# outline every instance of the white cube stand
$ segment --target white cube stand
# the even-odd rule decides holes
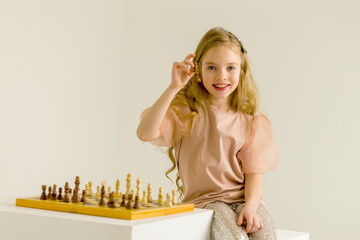
[[[170,240],[184,240],[210,240],[210,228],[213,214],[212,210],[200,209],[195,209],[195,212],[177,214],[166,216],[135,220],[126,220],[60,212],[20,207],[15,207],[15,199],[0,199],[0,240],[37,239],[49,239],[53,240],[76,239],[98,240],[103,239],[140,240]],[[309,234],[283,230],[277,230],[278,240],[309,240]]]

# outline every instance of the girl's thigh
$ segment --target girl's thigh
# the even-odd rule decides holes
[[[249,239],[244,229],[237,225],[238,214],[234,210],[231,205],[226,204],[222,202],[214,202],[205,206],[205,209],[210,209],[214,210],[213,220],[211,227],[211,238],[214,240],[247,240]]]

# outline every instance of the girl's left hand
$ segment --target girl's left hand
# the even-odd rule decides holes
[[[238,222],[238,226],[241,226],[246,220],[246,230],[245,228],[246,233],[250,234],[255,232],[262,228],[263,227],[263,223],[262,219],[257,213],[255,208],[245,204],[239,215]]]

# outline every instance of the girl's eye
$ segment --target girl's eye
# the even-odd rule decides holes
[[[213,66],[209,66],[208,69],[210,70],[214,70],[216,68]]]
[[[234,70],[236,68],[232,66],[229,66],[228,69],[230,70]]]

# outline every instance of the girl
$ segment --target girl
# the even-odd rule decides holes
[[[236,36],[222,28],[213,28],[206,33],[200,41],[194,54],[190,54],[181,62],[174,62],[172,69],[172,79],[170,85],[155,103],[143,112],[137,131],[138,139],[169,148],[169,156],[174,165],[166,174],[178,167],[178,173],[176,182],[184,202],[194,203],[195,207],[215,210],[211,230],[212,239],[276,239],[275,229],[272,220],[261,199],[262,191],[262,174],[275,169],[277,160],[277,146],[274,140],[271,125],[264,115],[258,115],[258,104],[257,89],[254,83],[249,67],[247,53],[241,42]]]

